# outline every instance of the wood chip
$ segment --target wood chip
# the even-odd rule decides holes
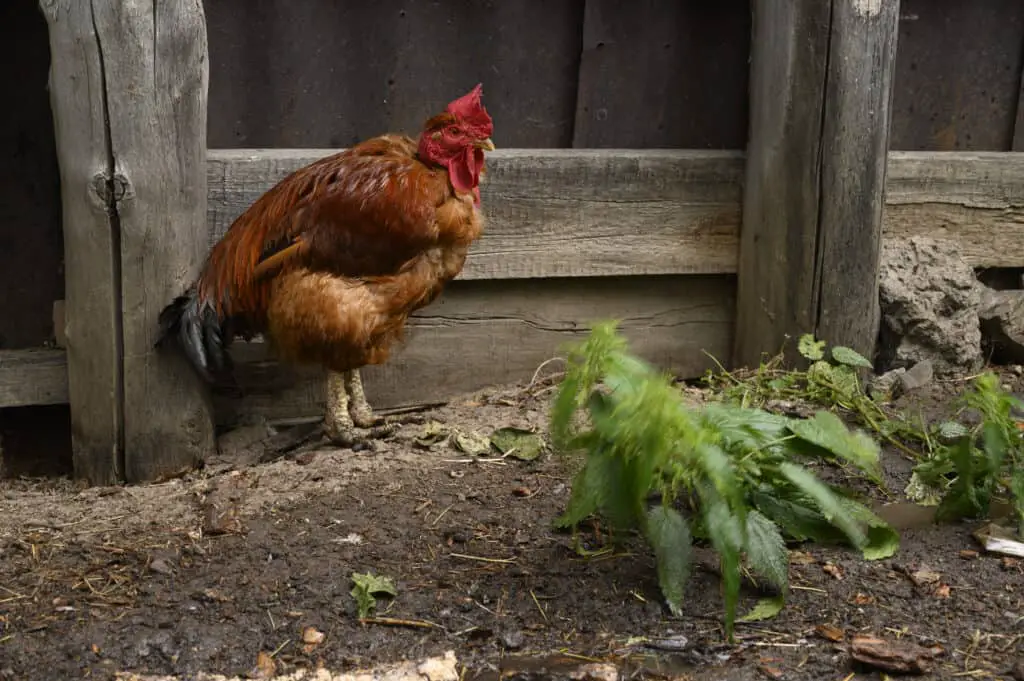
[[[941,648],[927,648],[908,641],[889,641],[871,636],[857,636],[852,639],[850,646],[850,654],[855,661],[885,672],[907,674],[925,674],[931,672],[933,659],[942,652]]]

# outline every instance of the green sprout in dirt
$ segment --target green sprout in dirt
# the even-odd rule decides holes
[[[352,573],[351,578],[353,585],[351,593],[357,604],[357,615],[359,619],[367,619],[376,608],[377,604],[376,595],[381,594],[393,598],[397,597],[397,590],[392,580],[385,576],[381,576],[371,573]]]
[[[1024,402],[1004,390],[996,373],[986,372],[976,378],[971,389],[960,398],[960,415],[970,415],[977,424],[969,426],[959,420],[940,424],[939,432],[943,442],[931,457],[916,466],[908,492],[920,500],[929,496],[939,500],[935,518],[941,521],[988,516],[993,501],[1006,501],[1012,504],[1019,535],[1024,536],[1024,442],[1014,411],[1024,410]]]
[[[824,411],[805,421],[754,408],[725,403],[711,403],[700,408],[688,406],[670,378],[629,353],[613,321],[595,326],[588,339],[569,354],[567,370],[552,408],[551,431],[554,445],[565,451],[585,451],[585,463],[573,481],[568,507],[557,523],[562,527],[575,527],[589,515],[601,515],[615,530],[638,530],[654,550],[660,587],[672,614],[679,614],[692,562],[692,543],[707,539],[721,558],[726,633],[731,641],[739,596],[741,569],[748,568],[785,596],[788,586],[788,554],[785,539],[845,542],[859,548],[868,559],[891,556],[899,546],[897,533],[865,506],[818,480],[799,460],[826,457],[838,459],[878,478],[878,445],[862,432],[851,432],[836,415]],[[651,505],[652,496],[660,496],[660,504]]]
[[[816,405],[830,409],[838,408],[851,415],[857,422],[905,453],[917,458],[920,454],[906,446],[904,440],[920,443],[928,448],[932,442],[924,429],[901,418],[891,418],[880,406],[876,396],[870,395],[861,380],[863,370],[872,368],[871,362],[851,348],[833,345],[826,353],[826,341],[816,340],[812,334],[804,334],[798,341],[798,353],[810,363],[806,370],[784,368],[783,352],[751,371],[729,372],[714,358],[718,371],[706,373],[704,380],[707,385],[720,390],[724,400],[746,406],[763,407],[773,401],[792,401]]]

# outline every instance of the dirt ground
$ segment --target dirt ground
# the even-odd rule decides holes
[[[902,532],[901,550],[891,559],[868,563],[851,551],[808,545],[793,547],[791,600],[780,616],[762,623],[739,624],[736,646],[723,644],[719,585],[709,553],[688,587],[684,617],[672,618],[660,599],[652,556],[635,540],[626,551],[587,559],[574,549],[572,534],[551,529],[551,521],[566,507],[575,461],[550,452],[529,463],[511,457],[482,461],[443,444],[427,450],[413,442],[424,426],[409,425],[377,451],[308,450],[270,463],[219,465],[193,476],[152,486],[80,489],[67,480],[9,479],[0,484],[0,680],[113,678],[115,672],[255,674],[259,652],[271,654],[278,672],[319,666],[338,671],[454,650],[468,678],[552,678],[554,672],[589,659],[616,662],[627,676],[684,679],[865,679],[881,677],[852,665],[845,642],[856,632],[943,648],[931,678],[1005,678],[1024,655],[1024,562],[980,552],[968,526],[915,526]],[[512,387],[460,399],[426,415],[456,428],[488,434],[502,425],[543,430],[550,391],[538,393]],[[399,596],[380,604],[377,624],[357,621],[350,574],[368,571],[394,578]],[[935,384],[906,405],[936,419],[946,413],[957,384]],[[886,450],[886,465],[893,491],[901,491],[911,465],[901,455]],[[311,626],[325,635],[317,645],[303,645],[303,629]],[[580,535],[588,549],[600,548],[600,536],[591,529]],[[921,571],[938,574],[937,582],[914,584]],[[759,595],[749,589],[741,607],[748,608]],[[211,535],[210,524],[237,530]],[[828,640],[823,631],[841,632],[843,641]]]

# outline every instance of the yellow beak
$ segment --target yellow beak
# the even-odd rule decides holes
[[[486,139],[475,142],[475,146],[483,150],[488,151],[495,151],[495,146],[490,138],[486,138]]]

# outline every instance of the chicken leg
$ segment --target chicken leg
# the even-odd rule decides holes
[[[380,419],[375,416],[365,396],[358,368],[344,372],[327,372],[326,396],[325,433],[330,441],[339,447],[351,447],[369,440],[386,438],[394,433],[405,420],[401,419]],[[357,429],[367,431],[363,434],[357,433]]]

